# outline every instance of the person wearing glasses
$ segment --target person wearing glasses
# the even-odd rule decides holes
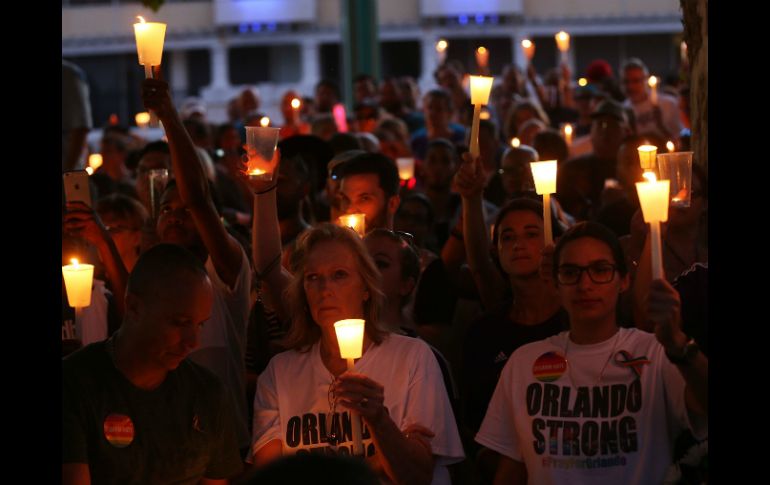
[[[351,420],[361,416],[365,460],[380,475],[395,483],[450,483],[447,465],[462,461],[464,454],[439,366],[428,345],[420,340],[387,332],[382,325],[381,316],[384,300],[380,273],[360,237],[348,228],[324,222],[308,230],[298,238],[288,271],[280,267],[281,245],[276,206],[275,182],[249,180],[254,193],[253,246],[255,268],[268,291],[281,302],[292,323],[284,344],[288,350],[275,356],[259,376],[255,395],[251,462],[259,468],[283,456],[308,453],[351,455],[353,451]],[[362,358],[356,361],[354,370],[348,372],[345,359],[341,359],[334,325],[337,321],[352,318],[366,319]]]
[[[654,327],[654,334],[631,328],[620,328],[615,314],[620,293],[629,288],[628,272],[621,247],[613,233],[599,223],[583,222],[568,230],[557,243],[553,255],[553,269],[562,303],[570,317],[570,330],[544,340],[521,347],[512,355],[503,371],[476,441],[502,454],[494,483],[615,483],[634,484],[661,483],[671,462],[673,438],[677,429],[690,428],[697,437],[707,432],[708,360],[681,329],[679,294],[666,282],[658,279],[651,283],[647,303],[647,317]]]

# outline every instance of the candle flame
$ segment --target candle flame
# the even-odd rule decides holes
[[[564,128],[565,135],[569,136],[572,135],[573,131],[572,125],[571,124],[567,124]]]
[[[477,51],[478,53],[483,55],[484,54],[488,51],[487,50],[485,47],[481,46],[477,49]]]
[[[291,101],[291,107],[295,109],[297,109],[300,107],[301,101],[297,98],[293,98]]]
[[[655,173],[651,171],[647,171],[643,173],[643,177],[649,182],[653,183],[657,181]]]
[[[532,45],[532,44],[531,40],[527,39],[523,39],[521,43],[522,47],[526,49],[530,48]]]
[[[103,164],[103,160],[102,155],[98,153],[94,153],[89,156],[88,160],[89,166],[92,170],[96,170],[97,169]]]
[[[249,170],[249,175],[261,175],[266,173],[266,171],[258,168],[257,168],[250,171]]]
[[[675,148],[675,146],[673,142],[672,141],[668,141],[666,144],[666,146],[669,152],[673,152]]]
[[[145,19],[141,16],[137,16],[137,18],[141,24],[142,24],[146,23]]]
[[[270,123],[270,118],[266,116],[263,116],[259,121],[260,125],[263,127],[268,127]]]
[[[514,137],[511,141],[511,146],[515,148],[517,148],[519,147],[521,143],[519,139],[520,138]]]
[[[140,112],[135,115],[135,121],[137,125],[138,126],[145,125],[149,123],[150,121],[150,114],[147,112]]]
[[[560,31],[557,35],[557,39],[563,42],[567,41],[569,38],[569,34],[563,31]]]
[[[657,84],[657,78],[654,76],[650,76],[648,83],[650,87],[655,87]]]
[[[73,264],[76,268],[79,264],[78,260],[77,258],[73,258],[70,260],[71,264]]]
[[[94,170],[93,168],[89,166],[90,167],[86,167],[85,170],[88,174],[89,176],[94,174]]]
[[[588,83],[586,78],[579,78],[578,83],[579,86],[583,87],[587,85]]]
[[[482,111],[480,114],[480,119],[483,120],[489,120],[490,118],[490,113],[487,111]]]
[[[448,42],[444,39],[440,39],[436,44],[436,49],[438,52],[442,52],[446,50],[448,46]]]

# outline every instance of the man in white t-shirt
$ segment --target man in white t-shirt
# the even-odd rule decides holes
[[[679,113],[678,101],[674,97],[660,92],[656,93],[657,99],[653,99],[648,89],[649,72],[646,66],[640,59],[631,58],[622,67],[622,82],[627,98],[624,102],[624,106],[632,108],[635,116],[636,133],[640,135],[654,134],[667,140],[677,141],[683,127]]]
[[[511,356],[502,373],[476,441],[502,455],[495,477],[495,483],[517,484],[606,483],[640,484],[661,483],[671,462],[673,440],[681,428],[689,427],[699,439],[706,433],[708,362],[695,343],[681,331],[678,293],[664,280],[654,280],[648,298],[649,320],[655,324],[655,335],[636,329],[619,328],[615,318],[618,296],[630,286],[622,250],[613,232],[598,223],[586,222],[575,225],[561,238],[554,251],[554,272],[564,308],[569,312],[571,330],[519,348]]]

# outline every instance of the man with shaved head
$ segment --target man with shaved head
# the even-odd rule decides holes
[[[242,471],[235,430],[233,405],[221,383],[213,373],[186,358],[198,345],[200,328],[211,315],[213,300],[212,284],[203,265],[196,256],[178,245],[161,244],[144,253],[137,262],[128,280],[125,315],[121,328],[107,340],[89,345],[63,360],[63,484],[97,483],[225,483],[226,479]]]

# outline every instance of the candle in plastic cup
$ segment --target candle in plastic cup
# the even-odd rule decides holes
[[[685,208],[690,206],[691,200],[692,166],[692,162],[693,152],[690,151],[686,152],[680,152],[666,153],[657,155],[658,172],[661,179],[668,179],[670,182],[670,202],[671,206]]]
[[[557,162],[556,160],[549,160],[551,161],[532,162],[530,165],[536,188],[536,194],[551,194],[556,192]]]
[[[134,24],[135,35],[139,64],[146,66],[157,66],[161,65],[165,34],[167,24],[154,22],[147,22],[139,15],[139,23]]]
[[[474,105],[487,105],[494,79],[493,77],[481,76],[470,76],[471,103]]]
[[[79,264],[77,259],[71,259],[72,264],[62,266],[62,270],[68,299],[69,306],[76,308],[88,307],[91,302],[91,298],[94,266],[89,264]]]
[[[262,127],[246,126],[247,149],[249,157],[247,168],[247,172],[250,177],[257,177],[268,181],[272,180],[274,169],[273,158],[278,142],[280,129],[272,127]]]
[[[409,180],[414,177],[414,158],[410,157],[401,157],[396,159],[396,163],[398,168],[399,178],[403,180]]]
[[[343,215],[338,218],[338,224],[345,227],[348,227],[356,231],[359,236],[363,238],[365,234],[365,213],[356,213],[354,214],[349,214]]]
[[[336,322],[334,325],[340,351],[340,356],[345,359],[356,359],[362,357],[364,331],[365,327],[365,320],[361,319],[347,319]]]
[[[639,156],[641,168],[646,171],[650,171],[655,169],[655,158],[657,151],[657,147],[653,145],[642,145],[637,148]]]

